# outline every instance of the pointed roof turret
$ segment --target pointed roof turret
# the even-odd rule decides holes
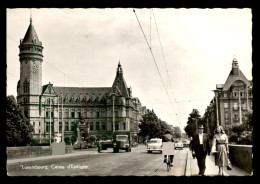
[[[229,89],[234,82],[238,80],[244,81],[246,85],[249,85],[249,81],[248,80],[239,68],[237,58],[236,60],[235,56],[232,62],[232,70],[231,70],[227,79],[223,87],[223,89],[224,91],[229,90]]]
[[[42,43],[40,42],[34,27],[32,23],[32,17],[30,17],[30,24],[25,35],[23,40],[22,40],[21,44],[33,44],[42,45]]]
[[[112,90],[115,90],[116,89],[120,91],[123,97],[124,96],[125,98],[129,98],[130,97],[126,83],[123,76],[123,71],[121,66],[120,61],[119,61],[117,69],[117,73],[113,84],[112,86]]]
[[[117,71],[117,75],[121,75],[119,74],[123,75],[123,71],[119,60]]]
[[[232,73],[235,75],[239,75],[239,67],[237,59],[236,59],[234,55],[234,58],[232,62]]]

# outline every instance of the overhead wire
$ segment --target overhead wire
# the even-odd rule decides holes
[[[81,85],[82,87],[83,85],[82,84],[68,75],[63,72],[59,70],[51,64],[46,61],[43,61],[46,63],[52,67],[52,68],[61,73],[65,76],[69,78],[75,82]],[[19,44],[19,42],[18,42],[13,38],[7,34],[8,37],[15,42]]]
[[[175,101],[176,101],[175,95],[174,94],[172,85],[169,75],[168,68],[166,64],[165,56],[163,50],[160,37],[159,34],[158,28],[156,20],[153,9],[150,10],[152,11],[155,22],[157,33],[158,36],[161,49],[164,62],[167,73],[168,78],[170,85],[172,93],[173,96]]]
[[[162,79],[161,73],[160,72],[156,61],[150,45],[149,44],[146,37],[141,25],[136,13],[135,12],[134,8],[133,11],[134,12],[138,22],[143,34],[145,39],[150,51],[154,62],[156,66],[156,68],[160,77],[162,83],[165,91],[169,99],[171,105],[176,115],[176,111],[173,105],[173,104],[170,99],[168,92]]]

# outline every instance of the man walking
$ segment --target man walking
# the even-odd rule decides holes
[[[199,174],[197,175],[205,176],[204,173],[206,168],[205,161],[207,153],[209,156],[210,154],[210,148],[208,136],[207,134],[203,133],[204,128],[203,125],[200,125],[198,128],[198,135],[197,133],[194,137],[193,135],[191,146],[192,150],[192,155],[196,155],[195,156],[197,159],[197,161],[199,169]]]

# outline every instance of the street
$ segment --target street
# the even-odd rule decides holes
[[[184,148],[183,150],[175,150],[175,155],[173,163],[174,165],[169,173],[166,169],[166,164],[163,163],[163,155],[155,152],[151,154],[148,154],[144,145],[140,145],[137,147],[132,148],[132,152],[126,152],[122,150],[118,153],[113,153],[112,149],[103,150],[100,154],[95,150],[84,150],[78,155],[69,157],[51,158],[47,159],[23,162],[11,163],[7,164],[7,174],[10,176],[165,176],[169,175],[174,176],[184,176],[185,172],[186,162],[187,158],[188,148]]]

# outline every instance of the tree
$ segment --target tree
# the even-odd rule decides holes
[[[198,110],[197,109],[193,109],[191,113],[189,114],[190,116],[188,118],[187,125],[184,129],[188,136],[191,137],[195,135],[196,133],[196,123],[197,125],[197,126],[201,124],[203,124],[201,120],[200,119],[200,115]]]
[[[242,125],[237,125],[231,128],[231,134],[229,138],[230,143],[231,142],[234,142],[238,144],[242,144],[251,145],[253,144],[253,138],[252,134],[253,128],[252,113],[250,110],[246,115],[246,121],[241,124]]]
[[[174,138],[182,138],[182,133],[180,127],[173,127],[173,134]]]
[[[158,138],[162,138],[162,137],[167,130],[171,131],[171,130],[165,121],[160,120],[154,112],[152,109],[152,111],[148,109],[147,112],[147,114],[143,115],[143,120],[142,120],[140,125],[139,126],[140,129],[139,136],[153,138],[157,137]]]
[[[7,146],[11,147],[14,146],[25,146],[29,144],[31,144],[33,135],[33,127],[30,123],[25,117],[23,112],[17,103],[14,96],[10,95],[11,96],[7,96],[6,101],[6,134]]]
[[[77,141],[78,137],[78,128],[77,130],[78,126],[78,123],[76,122],[75,121],[72,125],[71,130],[72,128],[73,134],[71,137],[71,143],[73,144]]]
[[[71,138],[69,137],[65,137],[64,141],[66,145],[71,145]]]

